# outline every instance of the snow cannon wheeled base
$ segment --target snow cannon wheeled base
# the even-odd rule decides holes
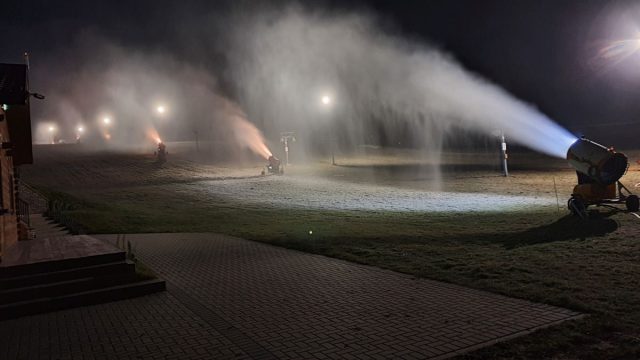
[[[268,164],[264,167],[266,168],[262,171],[262,175],[282,175],[284,174],[284,170],[281,166],[281,161],[273,155],[268,158]]]

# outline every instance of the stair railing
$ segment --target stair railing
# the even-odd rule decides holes
[[[30,228],[31,227],[30,218],[30,208],[29,203],[18,197],[17,202],[17,214],[19,221],[20,221],[25,224]]]

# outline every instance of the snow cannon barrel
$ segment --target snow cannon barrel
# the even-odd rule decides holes
[[[577,172],[586,176],[594,182],[604,185],[609,185],[618,181],[625,173],[628,167],[628,159],[624,154],[617,152],[612,148],[611,149],[583,137],[572,144],[568,150],[567,155],[567,159],[569,163]]]

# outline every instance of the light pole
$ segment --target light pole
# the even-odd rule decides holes
[[[108,129],[110,128],[112,124],[112,120],[109,116],[105,116],[102,120],[102,124],[104,128],[104,136],[106,140],[110,140],[111,138],[111,134],[110,134]]]
[[[55,144],[55,130],[56,130],[54,126],[50,126],[49,125],[48,130],[50,134],[51,140],[51,144]]]
[[[508,161],[507,146],[505,138],[504,132],[502,129],[500,134],[501,140],[501,150],[503,170],[504,176],[507,177],[509,176],[508,171]]]
[[[295,132],[284,132],[282,133],[281,134],[281,141],[284,145],[285,154],[286,166],[290,165],[289,158],[289,141],[295,142],[296,140],[295,136]]]
[[[196,153],[199,154],[199,143],[198,130],[196,127],[193,132],[195,137],[195,141]]]
[[[158,144],[158,163],[162,163],[166,162],[166,157],[167,153],[166,150],[166,146],[162,141],[159,134],[158,135],[157,130],[155,130],[158,138],[157,140]],[[163,104],[159,104],[156,108],[156,113],[157,113],[159,117],[165,117],[167,112],[167,107]]]
[[[331,145],[330,143],[331,149],[332,165],[336,165],[335,160],[335,135],[333,129],[333,124],[330,124],[331,140]],[[332,98],[328,95],[323,95],[320,100],[321,100],[322,105],[326,107],[326,108],[330,108],[332,105]]]
[[[76,130],[77,130],[76,135],[76,140],[79,144],[82,135],[84,132],[84,127],[82,126],[78,126]]]

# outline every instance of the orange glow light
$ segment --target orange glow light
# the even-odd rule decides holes
[[[146,132],[147,137],[154,141],[156,144],[160,144],[162,141],[160,136],[159,135],[159,134],[155,128],[148,128]]]

